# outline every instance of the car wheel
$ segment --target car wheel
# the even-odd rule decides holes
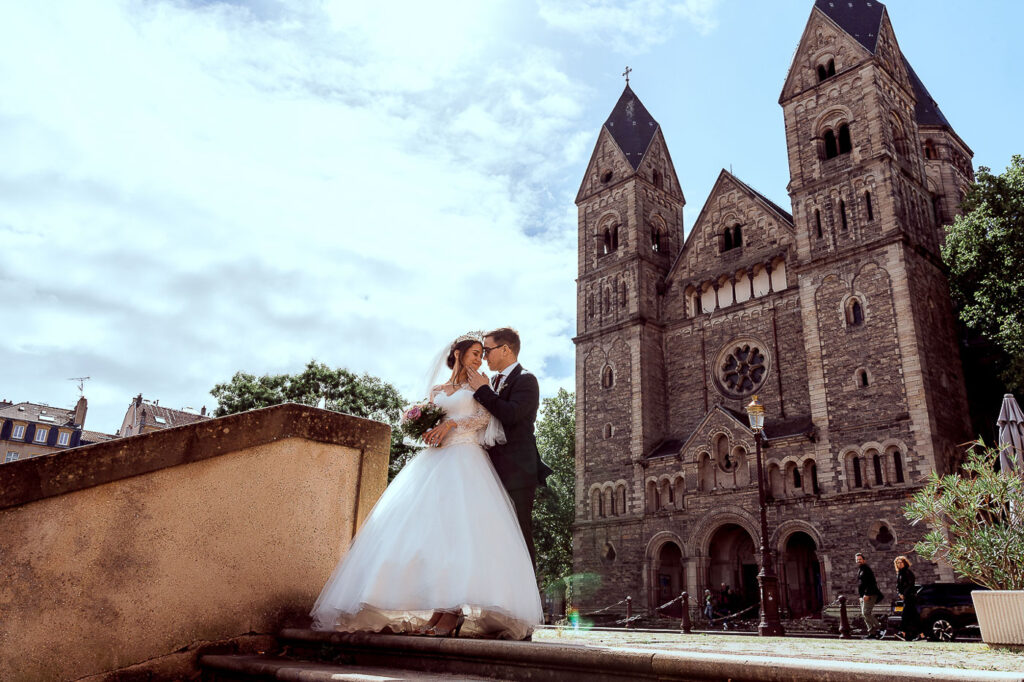
[[[930,638],[934,641],[949,642],[955,640],[955,629],[952,622],[948,618],[941,617],[934,620],[929,628]]]

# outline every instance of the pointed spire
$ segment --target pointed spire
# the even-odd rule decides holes
[[[634,170],[638,168],[659,126],[632,90],[628,83],[605,124],[615,141],[625,155]]]
[[[830,18],[842,29],[853,37],[870,52],[874,55],[877,44],[878,35],[885,6],[876,0],[816,0],[815,6]]]

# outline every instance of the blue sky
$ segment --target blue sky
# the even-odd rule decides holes
[[[721,168],[726,168],[786,208],[788,172],[779,92],[813,2],[497,0],[487,3],[177,2],[5,3],[0,7],[0,272],[5,321],[0,339],[0,398],[71,406],[78,394],[70,376],[90,376],[88,429],[115,431],[132,396],[140,392],[171,407],[213,405],[208,389],[236,372],[297,372],[309,358],[381,376],[413,399],[422,396],[425,369],[441,345],[466,330],[512,324],[524,335],[523,363],[539,374],[545,395],[573,385],[576,246],[575,193],[602,124],[621,92],[623,67],[632,67],[632,87],[663,128],[687,201],[684,226],[689,229]],[[1022,145],[1016,41],[1024,16],[1020,3],[896,0],[886,3],[901,47],[957,131],[975,152],[975,164],[1003,169]]]

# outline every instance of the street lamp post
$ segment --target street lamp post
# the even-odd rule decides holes
[[[779,616],[778,582],[771,554],[767,524],[767,508],[761,444],[763,435],[765,408],[756,395],[746,408],[751,429],[755,437],[761,534],[760,545],[761,565],[758,577],[760,593],[760,622],[757,630],[761,636],[781,636],[785,634]]]

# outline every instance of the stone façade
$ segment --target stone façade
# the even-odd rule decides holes
[[[947,284],[938,254],[943,223],[951,221],[973,175],[970,150],[953,130],[902,54],[883,4],[867,0],[840,3],[815,2],[780,97],[786,124],[792,215],[723,169],[685,241],[681,224],[685,200],[660,128],[628,84],[600,133],[579,192],[576,501],[574,572],[598,575],[595,588],[574,597],[585,612],[631,596],[640,608],[652,609],[685,591],[697,596],[726,582],[745,601],[756,601],[758,502],[754,439],[743,409],[756,392],[767,409],[764,456],[771,547],[775,554],[784,611],[796,616],[816,613],[841,593],[856,594],[854,552],[865,551],[888,597],[894,593],[893,557],[911,552],[925,530],[907,525],[900,509],[931,472],[945,473],[958,465],[957,445],[970,437],[967,404]],[[919,582],[953,579],[947,569],[923,562],[915,567]]]

